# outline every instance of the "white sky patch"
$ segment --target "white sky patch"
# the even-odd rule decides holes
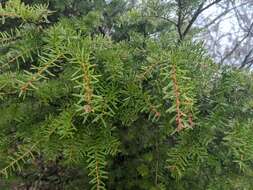
[[[205,41],[204,42],[209,45],[216,42],[215,41],[216,39],[220,43],[215,45],[217,46],[212,49],[209,49],[209,50],[211,54],[215,52],[216,52],[213,57],[214,57],[216,61],[220,61],[222,57],[223,56],[234,47],[236,42],[244,37],[245,33],[239,26],[239,24],[237,18],[236,18],[234,10],[231,9],[232,8],[231,4],[229,8],[231,11],[224,16],[217,20],[214,25],[208,26],[213,28],[209,31],[209,37],[200,35],[200,39]],[[210,22],[222,13],[223,13],[225,9],[217,5],[214,5],[208,9],[203,12],[198,19],[195,24],[195,26],[199,27],[203,27],[205,29],[205,25]],[[235,6],[239,6],[244,2],[242,1],[237,1],[235,5]],[[239,60],[234,60],[234,62],[238,61]],[[211,47],[209,46],[207,45],[207,47]],[[218,56],[216,55],[220,55],[220,57]],[[219,23],[218,25],[216,24]]]

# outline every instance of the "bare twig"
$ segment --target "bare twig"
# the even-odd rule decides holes
[[[181,2],[182,1],[178,0],[178,6],[179,10],[178,15],[178,24],[177,22],[179,36],[181,41],[183,39],[184,39],[186,35],[187,35],[195,21],[196,21],[200,14],[212,6],[222,1],[223,0],[216,0],[209,4],[205,6],[204,7],[205,1],[204,1],[199,5],[197,9],[194,13],[187,26],[186,25],[186,29],[182,32],[182,28],[181,30],[182,25],[181,14],[182,10],[181,6]]]
[[[223,64],[226,59],[232,55],[243,42],[244,40],[248,38],[251,33],[251,31],[253,27],[253,22],[252,22],[246,35],[238,42],[236,44],[232,50],[228,53],[221,59],[220,64]]]

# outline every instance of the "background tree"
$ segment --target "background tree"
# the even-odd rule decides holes
[[[0,11],[3,25],[0,40],[1,44],[0,61],[0,116],[0,163],[2,178],[2,189],[18,188],[43,189],[130,189],[250,189],[252,185],[252,175],[253,135],[252,131],[253,97],[252,74],[246,70],[239,70],[232,67],[218,67],[208,55],[201,43],[192,42],[196,31],[193,26],[199,14],[220,1],[212,1],[207,4],[201,1],[148,1],[138,2],[130,1],[50,1],[49,5],[40,5],[38,0],[23,3],[19,0],[10,0],[1,5]]]
[[[201,15],[198,20],[197,25],[201,27],[204,31],[200,33],[201,37],[206,43],[206,47],[209,49],[211,56],[221,64],[232,64],[237,67],[242,68],[250,68],[252,64],[252,29],[253,25],[251,21],[252,19],[252,1],[239,1],[227,0],[221,2],[212,8],[214,9],[208,13]]]

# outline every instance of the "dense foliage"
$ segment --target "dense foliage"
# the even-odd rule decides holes
[[[0,12],[2,19],[0,38],[0,163],[2,178],[0,188],[10,189],[13,185],[18,184],[19,188],[50,189],[107,189],[112,190],[153,189],[207,189],[211,190],[222,189],[251,189],[253,173],[253,93],[252,74],[248,71],[237,70],[230,67],[218,67],[208,56],[201,43],[192,42],[191,35],[183,39],[178,37],[173,25],[157,17],[172,11],[174,4],[167,4],[162,1],[149,1],[138,4],[126,1],[52,1],[49,8],[37,1],[23,3],[19,0],[9,0],[1,5]],[[186,1],[184,11],[191,11],[199,1]]]

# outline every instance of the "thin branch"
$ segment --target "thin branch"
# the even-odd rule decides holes
[[[245,57],[241,64],[240,65],[239,69],[240,67],[240,69],[244,67],[250,62],[249,59],[253,52],[253,48],[252,48]]]
[[[248,68],[252,68],[251,67],[253,64],[253,59],[249,61],[248,61],[247,65],[248,63],[247,69]],[[248,64],[249,62],[251,64]]]
[[[181,0],[178,0],[178,20],[176,26],[178,31],[180,42],[183,38],[183,35],[181,30],[182,22],[182,7]]]
[[[212,6],[222,1],[223,0],[215,0],[215,1],[211,3],[204,7],[202,6],[204,6],[204,2],[201,3],[193,15],[193,16],[189,22],[187,26],[182,35],[182,39],[183,38],[187,35],[193,24],[196,20],[200,14]]]
[[[203,8],[204,3],[201,3],[198,8],[193,15],[192,19],[190,20],[187,26],[182,35],[183,38],[186,36],[193,24],[196,20],[198,16],[199,16],[202,11],[202,6]]]
[[[209,27],[222,17],[226,15],[230,12],[236,8],[239,8],[240,7],[248,4],[248,2],[244,3],[243,3],[239,5],[226,10],[213,19],[211,22],[203,26],[205,27],[202,28],[208,28]]]
[[[0,13],[0,17],[20,17],[20,16],[14,13]]]
[[[215,0],[215,1],[209,4],[202,9],[201,8],[201,12],[199,13],[201,13],[209,8],[214,5],[222,1],[223,0]]]
[[[234,8],[235,16],[236,16],[239,27],[245,32],[249,29],[247,27],[245,28],[246,27],[242,25],[245,23],[242,23],[243,19],[243,17],[239,10],[236,8]],[[235,7],[234,3],[233,6],[234,7]]]
[[[248,37],[251,33],[251,31],[253,27],[253,22],[252,22],[246,35],[238,42],[237,43],[234,47],[230,52],[225,55],[227,56],[225,56],[221,59],[220,64],[223,64],[226,59],[232,55],[243,42],[247,37],[248,39]]]

